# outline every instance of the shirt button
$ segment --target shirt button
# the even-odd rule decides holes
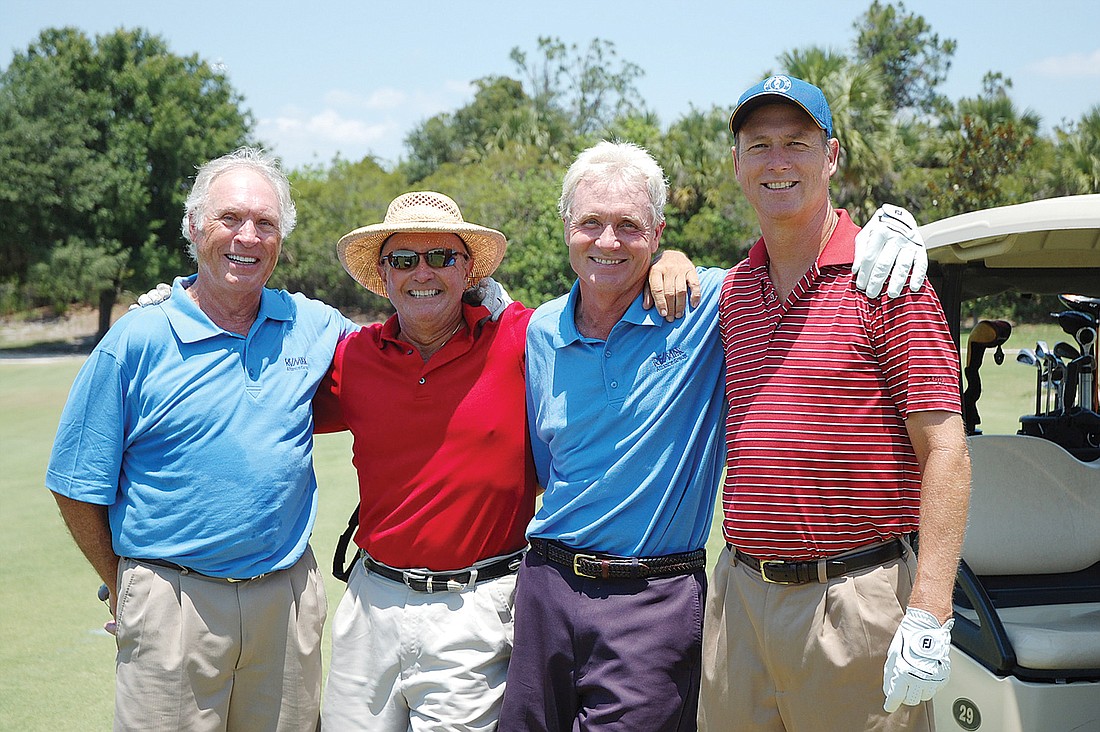
[[[406,354],[408,355],[412,355],[413,353],[413,351],[411,350],[407,350]]]
[[[421,384],[422,385],[426,383],[426,379],[423,377],[422,376],[419,380],[419,384]]]
[[[255,369],[250,369],[248,372],[250,377],[254,379],[256,378],[256,373]]]
[[[610,385],[613,389],[617,388],[618,384],[617,385],[617,381],[612,381]]]
[[[605,351],[605,358],[611,358],[612,355],[610,351],[608,350],[609,351]]]

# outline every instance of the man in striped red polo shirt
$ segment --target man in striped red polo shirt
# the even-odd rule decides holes
[[[726,360],[727,470],[723,492],[725,549],[709,593],[705,624],[701,726],[720,730],[928,730],[933,724],[928,700],[947,678],[954,580],[965,529],[969,490],[969,466],[959,402],[959,364],[940,305],[930,287],[895,298],[865,296],[856,289],[851,271],[857,225],[830,201],[829,182],[838,167],[839,149],[827,101],[819,88],[792,77],[774,76],[744,92],[731,116],[736,177],[759,219],[762,237],[724,281],[718,317]],[[906,539],[920,530],[919,559]]]

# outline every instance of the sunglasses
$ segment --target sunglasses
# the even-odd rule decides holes
[[[428,266],[435,269],[450,267],[455,265],[457,256],[469,258],[465,253],[443,248],[436,248],[423,253],[419,253],[409,250],[395,250],[381,257],[381,261],[388,262],[389,266],[396,270],[407,270],[416,268],[422,256]]]

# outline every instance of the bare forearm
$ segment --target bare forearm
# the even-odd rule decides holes
[[[970,464],[961,422],[955,414],[942,423],[935,425],[918,451],[922,464],[922,476],[920,529],[920,545],[917,573],[909,605],[930,612],[942,622],[952,615],[952,594],[966,529],[970,487]]]
[[[106,506],[78,501],[53,493],[61,514],[77,545],[113,595],[115,588],[119,559],[113,548]]]

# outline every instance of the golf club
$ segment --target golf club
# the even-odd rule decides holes
[[[1077,348],[1066,342],[1059,342],[1055,344],[1054,351],[1054,355],[1063,360],[1068,362],[1080,357],[1081,353]]]
[[[1100,319],[1100,298],[1074,294],[1063,294],[1058,296],[1059,300],[1067,307],[1073,310],[1085,312],[1092,315],[1095,319]]]
[[[1063,409],[1063,392],[1066,369],[1065,364],[1059,359],[1052,356],[1053,360],[1050,370],[1050,383],[1053,394],[1053,407],[1050,413],[1062,413]]]
[[[1083,327],[1074,335],[1081,346],[1082,359],[1087,359],[1080,367],[1079,403],[1082,408],[1092,411],[1096,411],[1098,398],[1097,389],[1097,382],[1095,377],[1097,353],[1096,348],[1097,329],[1093,327]]]
[[[1043,370],[1042,381],[1046,383],[1044,404],[1045,408],[1044,412],[1050,412],[1051,406],[1052,375],[1051,370],[1055,359],[1049,348],[1047,342],[1041,340],[1036,342],[1035,355],[1039,363],[1039,368]]]
[[[1056,395],[1056,404],[1055,411],[1065,414],[1073,405],[1076,400],[1077,375],[1073,374],[1071,386],[1070,366],[1080,355],[1078,349],[1066,342],[1059,342],[1054,345],[1053,355],[1062,363],[1062,370],[1061,377],[1058,381],[1058,391]]]
[[[1018,363],[1037,368],[1036,375],[1036,398],[1035,415],[1038,416],[1041,411],[1042,368],[1042,363],[1031,349],[1023,348],[1018,353],[1016,359]]]

